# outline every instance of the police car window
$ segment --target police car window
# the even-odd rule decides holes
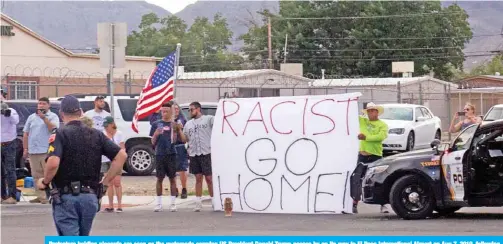
[[[471,139],[473,138],[474,134],[478,127],[478,125],[473,125],[467,128],[459,134],[457,138],[454,140],[453,145],[451,145],[452,148],[458,150],[468,149],[470,146]]]
[[[138,99],[117,99],[117,102],[122,115],[124,121],[132,121],[133,118],[136,111]],[[149,116],[146,117],[139,120],[140,121],[149,121]]]

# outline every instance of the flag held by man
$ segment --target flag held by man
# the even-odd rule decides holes
[[[174,92],[175,72],[175,64],[176,52],[173,52],[162,60],[153,70],[147,80],[145,86],[142,90],[137,105],[136,111],[134,117],[133,116],[132,129],[138,134],[138,121],[153,114],[154,112],[159,110],[162,104],[173,99]]]

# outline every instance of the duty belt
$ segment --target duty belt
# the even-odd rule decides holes
[[[12,143],[13,142],[15,141],[13,140],[5,142],[1,142],[1,146],[6,146]]]
[[[80,193],[85,194],[96,194],[96,191],[89,186],[83,185],[82,185],[80,189]],[[63,188],[59,188],[60,194],[72,194],[72,191],[70,186],[64,186]]]

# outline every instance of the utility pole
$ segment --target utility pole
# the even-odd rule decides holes
[[[111,115],[114,119],[115,118],[114,97],[114,86],[113,82],[114,82],[113,76],[114,74],[113,72],[115,64],[115,59],[114,61],[115,55],[115,24],[111,22],[110,27],[110,34],[111,32],[110,39],[110,57],[109,76],[110,96],[110,103]]]
[[[272,54],[272,49],[271,32],[271,19],[272,18],[268,17],[268,42],[269,60],[269,68],[272,69],[273,69]]]
[[[287,51],[288,35],[287,33],[286,35],[285,43],[284,52],[284,63],[286,63],[287,55],[288,52]]]

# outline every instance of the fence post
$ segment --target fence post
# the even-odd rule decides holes
[[[423,105],[423,94],[422,87],[422,83],[419,83],[419,104],[422,105]]]
[[[127,74],[124,74],[124,93],[127,94],[128,92],[127,85],[128,81]]]
[[[397,103],[399,103],[400,104],[402,99],[401,98],[401,85],[399,80],[397,83],[397,88],[396,86],[397,90]]]
[[[445,83],[444,86],[444,90],[445,98],[447,105],[447,116],[448,122],[447,126],[449,126],[451,122],[451,107],[450,86],[448,87]],[[448,135],[448,139],[450,143],[451,140],[451,133],[449,132]]]

